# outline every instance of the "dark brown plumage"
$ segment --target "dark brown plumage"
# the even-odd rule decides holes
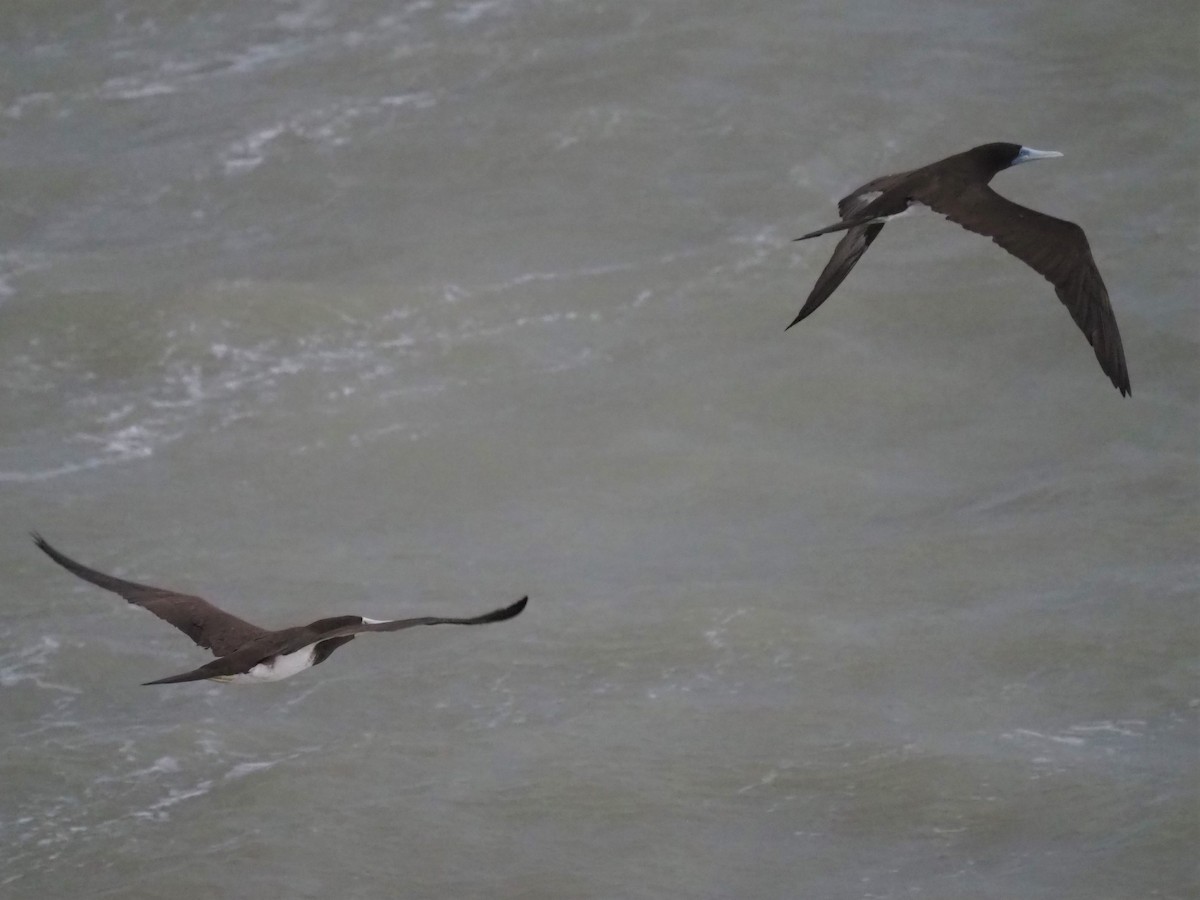
[[[452,624],[473,625],[502,621],[518,615],[528,602],[526,597],[509,606],[479,616],[463,618],[429,616],[381,621],[354,615],[338,616],[275,631],[260,628],[216,607],[200,597],[124,580],[92,569],[66,556],[34,531],[32,536],[37,546],[55,562],[82,579],[121,596],[130,603],[146,609],[183,632],[202,648],[211,650],[218,659],[196,669],[145,684],[163,684],[209,679],[243,682],[280,680],[324,661],[336,649],[363,632],[392,632],[422,625]]]
[[[846,196],[838,204],[842,222],[805,234],[796,241],[838,231],[846,231],[790,328],[808,316],[833,293],[881,231],[885,222],[917,203],[930,208],[967,229],[988,237],[1050,281],[1059,297],[1092,346],[1102,369],[1124,396],[1132,393],[1121,340],[1107,292],[1080,226],[1021,206],[994,192],[987,184],[1001,170],[1028,160],[1061,156],[1058,152],[1034,150],[1006,142],[983,145],[921,168],[874,179]]]

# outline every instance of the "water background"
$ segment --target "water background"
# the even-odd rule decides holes
[[[10,898],[392,897],[647,900],[663,898],[1186,898],[1197,888],[1198,317],[1198,15],[1193,2],[871,2],[547,0],[143,3],[132,0],[15,0],[0,24],[0,892]],[[1011,199],[1083,224],[1113,300],[1134,384],[1131,400],[1114,391],[1050,286],[990,243],[930,216],[891,225],[830,302],[785,334],[836,239],[789,241],[834,219],[837,199],[859,184],[993,139],[1061,150],[1066,157],[1001,174],[993,185]],[[31,527],[98,569],[201,594],[269,628],[331,615],[474,614],[531,594],[525,615],[502,625],[362,637],[316,670],[268,687],[138,686],[207,659],[170,627],[54,567],[27,539]]]

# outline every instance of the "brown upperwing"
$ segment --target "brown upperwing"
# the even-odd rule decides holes
[[[320,622],[306,627],[319,633],[319,641],[367,632],[393,632],[417,626],[444,624],[475,625],[503,621],[517,616],[525,607],[528,601],[527,596],[506,607],[473,617],[461,618],[428,616],[372,623],[364,623],[337,626],[325,631],[316,628]],[[299,649],[303,642],[291,649]],[[291,652],[289,649],[280,652]]]
[[[828,299],[853,268],[883,228],[883,223],[869,223],[869,217],[864,211],[879,198],[872,194],[884,194],[913,173],[906,172],[877,178],[861,186],[843,198],[838,205],[841,222],[796,239],[803,240],[825,233],[841,230],[846,232],[836,246],[832,256],[823,269],[799,312],[785,330],[789,329],[807,317]],[[898,197],[884,202],[889,208],[883,214],[890,214],[902,210],[906,198]],[[847,225],[865,217],[868,221]]]
[[[143,607],[183,632],[201,647],[210,650],[219,658],[228,655],[256,639],[272,633],[222,610],[202,598],[165,589],[128,581],[94,570],[68,557],[35,532],[31,535],[38,547],[57,563],[80,578],[119,595],[132,604]]]
[[[1080,226],[1016,204],[984,185],[976,184],[955,192],[933,190],[918,192],[916,199],[968,230],[988,237],[1005,250],[1028,265],[1053,284],[1056,293],[1092,346],[1102,368],[1122,394],[1130,394],[1130,383],[1121,339],[1107,292],[1093,258],[1085,234]]]

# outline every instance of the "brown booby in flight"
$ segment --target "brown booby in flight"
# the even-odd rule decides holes
[[[62,554],[35,532],[31,535],[38,547],[57,563],[84,580],[124,597],[128,602],[146,609],[182,631],[200,647],[211,650],[218,659],[191,671],[145,683],[149,685],[195,681],[208,679],[233,683],[251,683],[282,680],[325,661],[332,652],[361,633],[397,631],[420,625],[454,624],[473,625],[502,621],[516,616],[526,607],[527,596],[507,607],[475,617],[455,618],[428,616],[394,620],[377,620],[351,614],[321,619],[310,624],[273,631],[260,628],[222,610],[199,597],[128,581],[96,571]]]
[[[1063,156],[1059,152],[1038,150],[1009,143],[990,143],[907,172],[875,178],[838,202],[842,222],[805,234],[798,241],[833,232],[846,231],[791,327],[807,317],[831,295],[877,236],[887,220],[906,211],[913,204],[926,206],[966,229],[988,237],[1046,278],[1092,345],[1101,367],[1124,396],[1131,392],[1122,343],[1107,292],[1093,258],[1084,231],[1077,225],[1016,204],[993,191],[988,184],[999,171],[1026,161]]]

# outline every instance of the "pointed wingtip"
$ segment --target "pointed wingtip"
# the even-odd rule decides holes
[[[1132,391],[1131,382],[1122,357],[1112,371],[1105,367],[1105,373],[1108,374],[1112,383],[1118,390],[1122,397],[1132,396]]]
[[[516,617],[525,609],[529,598],[525,596],[514,603],[502,608],[497,609],[479,616],[466,619],[452,619],[447,621],[459,624],[487,624],[504,621]],[[425,624],[435,624],[448,620],[438,619],[433,619],[425,622]]]
[[[180,683],[185,682],[201,680],[205,680],[205,676],[197,676],[196,671],[192,671],[147,682],[142,683],[142,686],[149,686]]]
[[[424,624],[435,624],[448,621],[452,623],[473,625],[488,624],[507,620],[516,617],[524,610],[529,598],[526,596],[510,605],[479,616],[467,619],[432,619],[424,621]]]
[[[1115,386],[1123,397],[1128,396],[1132,396],[1132,388],[1128,376],[1125,372],[1121,372],[1118,377],[1113,377],[1112,381]]]
[[[504,621],[515,617],[521,613],[525,608],[529,599],[528,594],[514,603],[498,610],[481,618],[483,622],[493,622]]]
[[[59,554],[57,550],[36,530],[31,530],[29,534],[35,545],[44,553],[57,561]]]

